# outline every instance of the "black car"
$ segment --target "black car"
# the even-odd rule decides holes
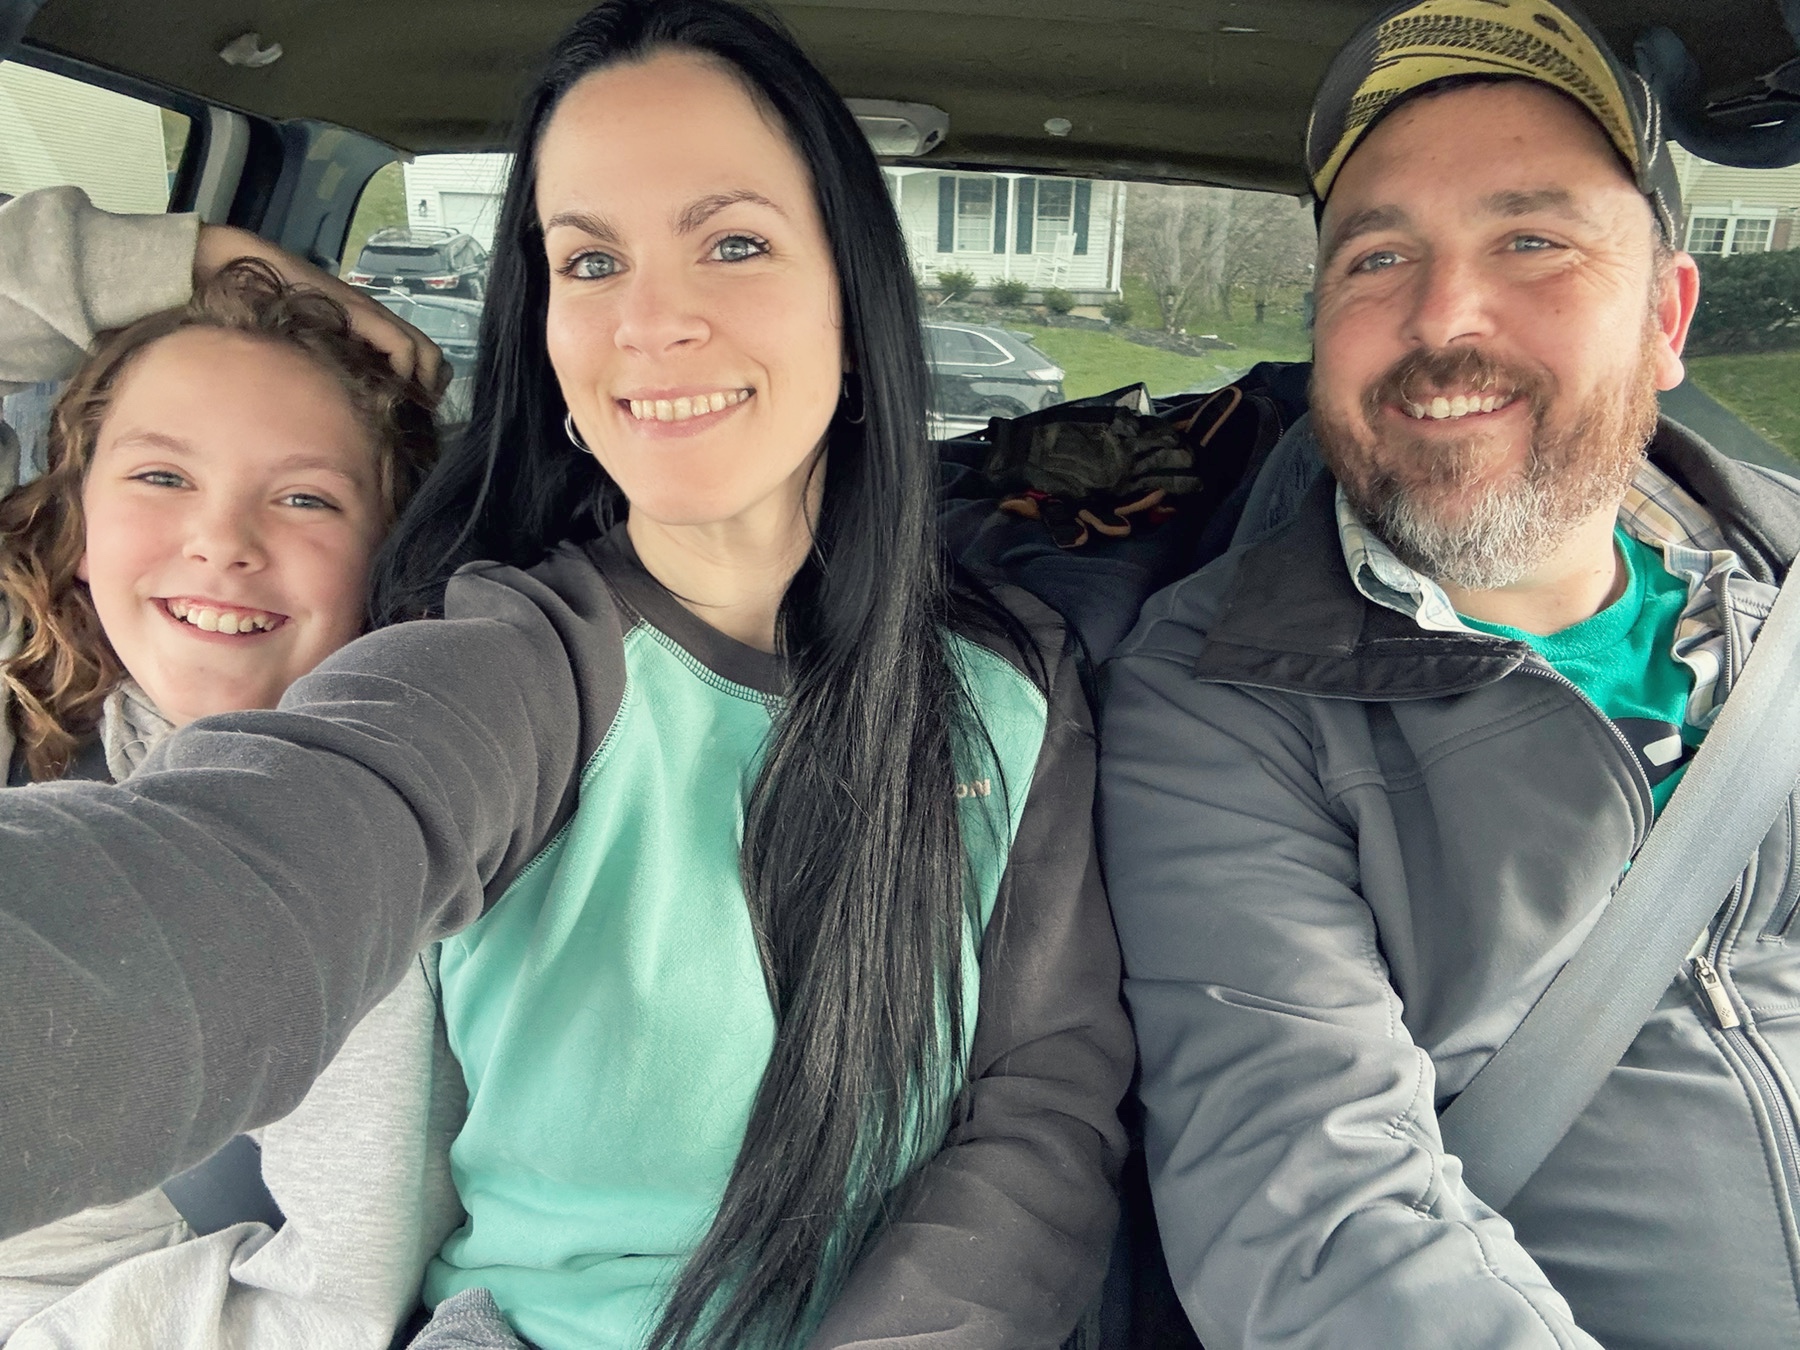
[[[1064,401],[1063,370],[1024,335],[997,327],[929,322],[925,327],[927,358],[931,368],[931,412],[935,434],[950,437],[985,425],[991,417],[1014,417]]]
[[[378,231],[368,239],[346,280],[352,285],[375,290],[388,289],[481,299],[484,293],[488,262],[487,252],[471,235],[443,230],[395,229]]]
[[[473,380],[483,304],[479,301],[449,296],[410,294],[393,290],[376,293],[373,298],[436,342],[452,370],[452,379],[439,405],[439,418],[450,423],[462,423],[469,417]]]

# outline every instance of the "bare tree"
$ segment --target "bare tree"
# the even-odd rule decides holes
[[[1177,186],[1135,186],[1128,201],[1123,259],[1127,270],[1144,277],[1156,300],[1165,331],[1175,332],[1207,302],[1228,320],[1235,295],[1249,289],[1259,324],[1275,291],[1308,279],[1313,253],[1313,227],[1307,208],[1295,198],[1218,188]]]
[[[1235,274],[1235,284],[1250,290],[1257,324],[1264,323],[1267,306],[1276,291],[1306,282],[1311,276],[1315,246],[1315,230],[1310,208],[1298,199],[1267,194],[1242,192],[1233,194],[1231,227],[1228,233],[1229,265]],[[1221,310],[1230,318],[1230,292],[1221,292]]]
[[[1165,332],[1175,333],[1195,301],[1215,285],[1224,260],[1224,242],[1229,219],[1229,193],[1224,189],[1148,185],[1134,187],[1128,199],[1125,227],[1124,262],[1126,269],[1144,277],[1155,299]]]

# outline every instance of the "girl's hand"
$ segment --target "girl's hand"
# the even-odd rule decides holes
[[[194,263],[194,281],[199,285],[230,260],[251,255],[269,263],[286,282],[326,294],[347,309],[355,332],[385,354],[402,376],[413,376],[436,396],[441,396],[453,372],[434,341],[368,296],[306,261],[283,250],[252,232],[230,226],[204,225],[200,228]]]

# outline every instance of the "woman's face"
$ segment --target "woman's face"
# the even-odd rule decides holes
[[[589,75],[570,90],[553,115],[538,149],[536,201],[551,272],[546,344],[565,399],[582,438],[640,516],[667,526],[745,525],[785,532],[803,527],[807,476],[840,396],[843,362],[837,278],[807,167],[734,77],[687,53],[666,53]]]
[[[375,444],[336,380],[305,356],[287,347],[232,332],[189,328],[155,342],[136,357],[117,385],[82,491],[87,547],[77,573],[88,585],[103,629],[125,668],[177,726],[212,713],[274,706],[291,683],[361,631],[371,558],[384,533]]]

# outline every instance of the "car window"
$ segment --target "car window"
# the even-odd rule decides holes
[[[370,236],[382,231],[417,229],[467,235],[464,245],[472,256],[464,265],[481,265],[491,244],[511,156],[498,153],[421,154],[406,164],[393,163],[376,172],[364,188],[350,225],[342,258],[346,275]]]
[[[407,164],[389,164],[374,174],[363,189],[346,236],[340,273],[439,343],[452,370],[452,380],[439,411],[447,422],[461,422],[468,417],[488,258],[511,157],[500,153],[421,154]]]
[[[1686,212],[1682,242],[1701,267],[1701,298],[1686,352],[1687,381],[1662,399],[1664,411],[1733,455],[1800,473],[1800,410],[1793,393],[1800,385],[1800,166],[1763,170],[1736,169],[1704,161],[1677,146],[1673,151]]]
[[[82,187],[96,204],[110,211],[142,213],[165,211],[190,130],[190,118],[167,108],[18,62],[0,62],[0,195],[13,196],[41,187],[70,184]]]
[[[883,176],[905,234],[927,322],[927,358],[935,362],[1008,369],[1018,363],[1004,335],[1016,332],[1042,356],[1030,368],[1058,376],[1013,391],[934,390],[934,415],[960,400],[965,418],[1034,410],[1046,396],[1078,398],[1143,380],[1156,395],[1218,387],[1262,360],[1307,360],[1310,350],[1306,320],[1314,235],[1310,210],[1295,198],[1218,188],[1176,187],[1018,173],[951,173],[910,162],[884,167]],[[369,241],[436,230],[461,232],[472,265],[484,272],[510,161],[506,154],[431,154],[380,169],[365,186],[346,239],[343,275],[383,278],[418,270],[416,264],[381,273],[375,266],[394,246]],[[458,287],[459,297],[479,300],[478,287]]]
[[[1013,368],[1006,332],[1025,338],[1060,377],[1010,389],[933,386],[934,427],[984,425],[986,417],[1035,410],[1047,398],[1083,398],[1142,380],[1156,396],[1208,389],[1230,382],[1260,362],[1310,359],[1309,301],[1315,232],[1308,202],[1271,193],[1011,173],[975,174],[910,162],[886,166],[882,174],[903,228],[927,321],[927,359],[946,366]],[[1791,468],[1800,444],[1800,409],[1789,394],[1800,379],[1800,170],[1728,171],[1676,150],[1687,209],[1683,243],[1699,257],[1706,279],[1684,387],[1665,398],[1665,410],[1735,454]],[[348,277],[370,238],[382,232],[445,231],[460,235],[447,267],[484,274],[510,157],[462,153],[422,156],[375,173],[361,196],[343,256]],[[409,245],[376,247],[402,271],[437,265],[403,258]],[[478,311],[483,285],[459,280],[455,296]],[[460,312],[431,318],[450,331],[476,322]],[[1768,314],[1744,316],[1745,296],[1763,305]]]
[[[1008,349],[993,338],[978,332],[964,332],[964,360],[979,366],[999,366],[1011,362],[1014,358]]]
[[[1307,305],[1315,237],[1310,209],[1297,199],[1265,193],[1014,174],[951,174],[917,164],[885,168],[883,176],[903,226],[927,318],[1018,333],[1064,372],[1062,394],[1079,398],[1143,380],[1156,395],[1218,387],[1262,360],[1308,360]],[[1013,359],[1002,340],[944,328],[930,333],[930,352],[937,360],[1002,365]]]
[[[100,208],[123,213],[157,213],[166,210],[190,132],[190,118],[168,108],[18,62],[0,62],[0,201],[38,188],[70,184],[81,187]],[[44,467],[50,415],[57,386],[48,384],[0,398],[0,419],[12,426],[20,439],[22,473],[28,478]]]

